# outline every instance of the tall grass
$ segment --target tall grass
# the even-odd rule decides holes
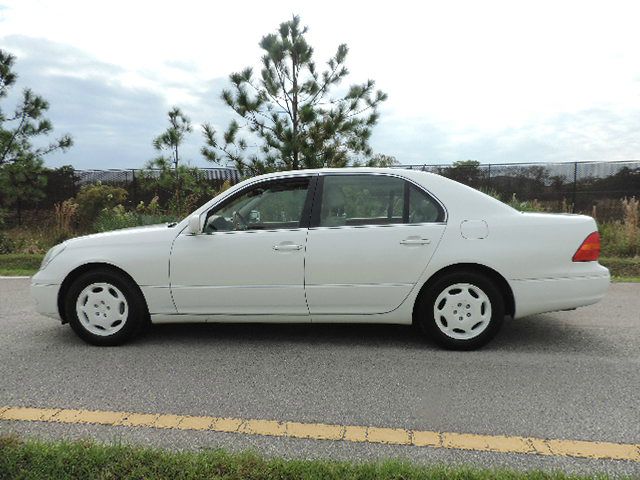
[[[624,216],[622,221],[604,223],[600,225],[600,232],[602,236],[602,253],[606,256],[622,256],[635,257],[640,255],[640,201],[634,197],[622,199],[623,212]]]
[[[484,469],[473,466],[448,466],[443,464],[427,466],[420,466],[405,460],[390,460],[374,462],[353,462],[329,460],[289,460],[281,458],[265,458],[251,452],[239,453],[229,453],[222,450],[188,451],[178,452],[122,445],[102,445],[88,441],[62,442],[22,441],[14,437],[0,437],[0,478],[59,479],[161,479],[298,480],[312,479],[321,480],[441,480],[445,479],[470,480],[565,480],[608,479],[606,475],[568,475],[556,470],[551,472],[538,471],[520,472],[504,469]]]

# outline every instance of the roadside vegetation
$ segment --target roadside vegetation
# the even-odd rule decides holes
[[[503,469],[484,469],[468,466],[421,466],[405,461],[396,460],[358,463],[327,460],[288,460],[280,458],[265,458],[255,453],[231,453],[221,450],[212,450],[179,452],[123,445],[105,445],[87,441],[65,442],[24,441],[12,436],[0,437],[0,478],[23,479],[86,479],[90,478],[113,479],[211,479],[301,480],[306,479],[338,480],[398,479],[520,480],[568,480],[607,479],[606,475],[569,475],[559,472],[519,472]]]
[[[95,184],[82,187],[75,197],[55,205],[53,212],[30,212],[29,221],[22,225],[3,229],[0,215],[0,275],[32,275],[37,271],[43,255],[52,246],[75,236],[131,227],[177,221],[188,214],[189,210],[180,211],[173,203],[161,204],[158,195],[154,195],[148,203],[141,202],[134,206],[127,205],[127,191],[121,188],[108,185]],[[634,197],[620,200],[623,212],[623,219],[598,223],[602,239],[602,256],[599,262],[610,269],[615,281],[640,281],[640,201]],[[514,195],[506,202],[520,211],[536,211],[549,212],[554,210],[536,201],[522,202]],[[226,181],[218,191],[208,191],[205,195],[213,195],[230,187]],[[198,207],[189,203],[188,208]],[[187,195],[195,195],[193,190],[186,190],[192,192]]]
[[[640,200],[635,197],[618,199],[622,217],[620,220],[599,219],[598,209],[595,205],[589,213],[598,223],[598,228],[601,236],[602,248],[601,256],[618,265],[627,264],[627,273],[631,273],[628,269],[639,263],[640,259]],[[537,200],[529,201],[520,201],[514,193],[510,199],[503,199],[493,191],[485,192],[507,203],[517,210],[525,212],[571,213],[571,207],[565,200],[559,204],[549,202],[544,203]],[[635,274],[640,276],[640,271],[636,270]],[[626,259],[633,259],[628,263]]]

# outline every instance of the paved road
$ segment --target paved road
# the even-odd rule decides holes
[[[578,310],[507,321],[497,339],[482,351],[464,353],[443,351],[424,341],[408,327],[388,326],[257,325],[201,325],[159,326],[132,344],[115,348],[98,348],[85,345],[67,327],[35,314],[28,296],[28,279],[0,279],[0,405],[167,413],[393,427],[409,429],[633,443],[640,443],[640,284],[614,284],[602,303]],[[471,462],[482,466],[509,466],[517,468],[562,468],[572,472],[595,471],[640,475],[640,463],[369,444],[280,438],[223,433],[2,421],[0,432],[17,432],[44,437],[91,437],[109,441],[116,439],[182,448],[222,446],[232,449],[251,447],[264,453],[298,457],[324,457],[364,459],[398,456],[419,461]]]

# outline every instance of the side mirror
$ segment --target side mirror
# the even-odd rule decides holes
[[[195,214],[191,216],[190,216],[188,220],[188,225],[187,230],[190,235],[198,235],[202,233],[202,228],[200,222],[200,215]]]

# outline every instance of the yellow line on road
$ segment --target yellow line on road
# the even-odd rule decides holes
[[[610,459],[640,462],[640,444],[538,438],[515,436],[487,435],[415,430],[382,427],[295,422],[258,419],[248,419],[151,413],[140,413],[130,412],[0,406],[0,420],[15,421],[34,421],[73,424],[92,424],[113,426],[240,433],[244,434],[319,440],[345,441],[371,443],[506,453],[530,454],[598,459]]]

